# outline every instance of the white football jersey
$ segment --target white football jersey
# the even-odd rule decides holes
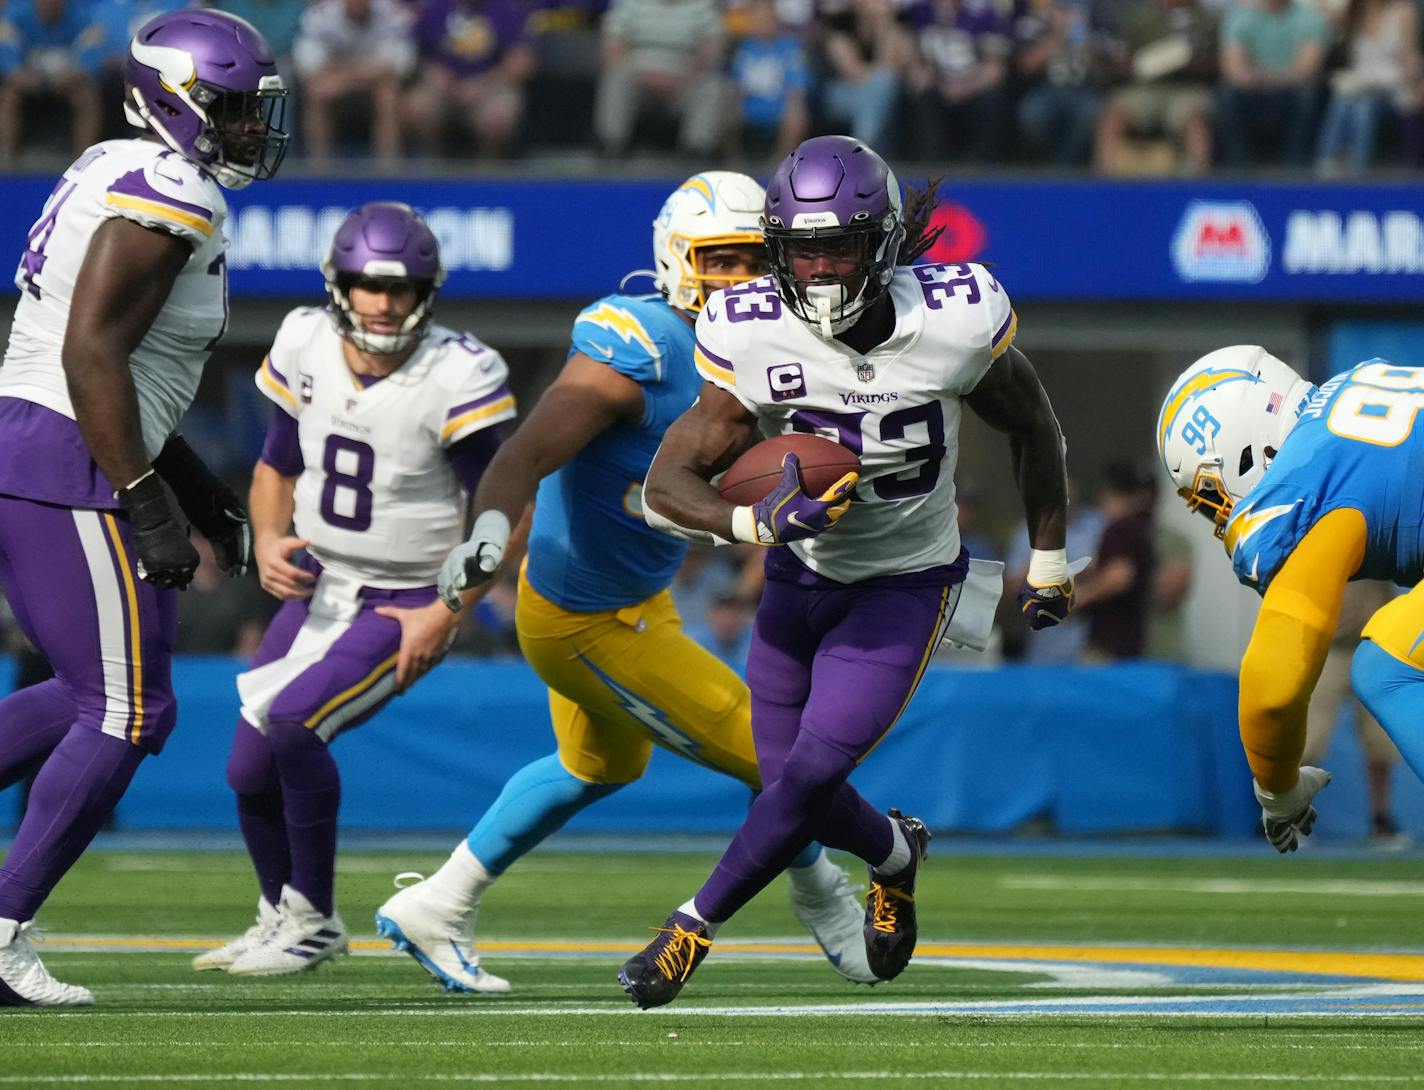
[[[889,289],[897,320],[891,337],[864,356],[836,340],[826,340],[784,306],[771,276],[715,293],[697,318],[695,362],[704,379],[733,394],[754,415],[765,438],[796,431],[824,435],[858,454],[863,468],[850,510],[823,535],[788,545],[811,570],[840,583],[913,572],[956,561],[960,550],[954,480],[962,397],[973,390],[991,365],[1012,344],[1017,322],[1006,292],[981,265],[924,265],[897,269]]]
[[[32,228],[14,280],[21,293],[0,375],[0,395],[33,401],[74,418],[60,357],[75,285],[94,233],[110,217],[121,217],[177,236],[191,243],[193,253],[130,363],[148,457],[155,457],[193,401],[204,364],[227,325],[227,276],[223,227],[228,210],[222,188],[196,165],[149,139],[106,141],[89,148],[62,176]]]
[[[342,358],[342,338],[325,308],[298,308],[287,315],[256,377],[257,388],[297,421],[304,468],[295,490],[295,530],[322,564],[357,578],[364,585],[389,588],[431,586],[446,556],[462,540],[466,500],[444,450],[472,433],[515,416],[515,401],[508,387],[508,369],[501,355],[472,336],[432,324],[412,357],[396,372],[364,387]]]

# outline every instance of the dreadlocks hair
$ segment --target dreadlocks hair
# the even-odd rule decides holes
[[[905,240],[901,247],[898,264],[908,266],[913,264],[933,247],[943,232],[944,226],[931,227],[930,222],[940,203],[939,191],[944,177],[927,179],[922,187],[906,187],[902,214],[905,232]]]

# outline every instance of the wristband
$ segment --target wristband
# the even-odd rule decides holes
[[[1036,587],[1059,586],[1069,583],[1071,578],[1067,560],[1066,549],[1046,550],[1033,549],[1031,553],[1029,566],[1026,580],[1029,585]]]

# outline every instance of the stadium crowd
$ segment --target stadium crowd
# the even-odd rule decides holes
[[[298,154],[316,169],[339,157],[369,159],[384,167],[408,157],[482,160],[595,154],[613,166],[676,149],[704,167],[717,162],[766,164],[812,133],[847,132],[902,159],[1000,167],[1089,168],[1110,174],[1202,173],[1208,170],[1313,166],[1322,176],[1424,162],[1424,76],[1421,72],[1419,0],[311,0],[223,0],[214,5],[250,20],[269,39],[294,96],[288,106]],[[0,165],[34,150],[54,156],[122,131],[120,62],[131,32],[161,9],[183,6],[162,0],[8,0],[0,18]],[[58,103],[69,111],[69,133],[51,123]]]

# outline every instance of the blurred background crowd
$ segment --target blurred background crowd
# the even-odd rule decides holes
[[[289,108],[298,156],[314,171],[353,157],[382,170],[403,159],[470,161],[526,157],[582,169],[598,161],[626,171],[631,157],[665,161],[670,150],[708,165],[768,162],[815,132],[850,132],[894,160],[939,161],[982,167],[1075,167],[1107,173],[1202,174],[1215,168],[1311,168],[1327,176],[1424,162],[1424,74],[1421,70],[1419,0],[223,0],[215,5],[252,21],[271,42],[294,92]],[[5,0],[0,10],[0,166],[80,150],[103,135],[122,134],[120,61],[132,30],[172,3],[161,0]]]

